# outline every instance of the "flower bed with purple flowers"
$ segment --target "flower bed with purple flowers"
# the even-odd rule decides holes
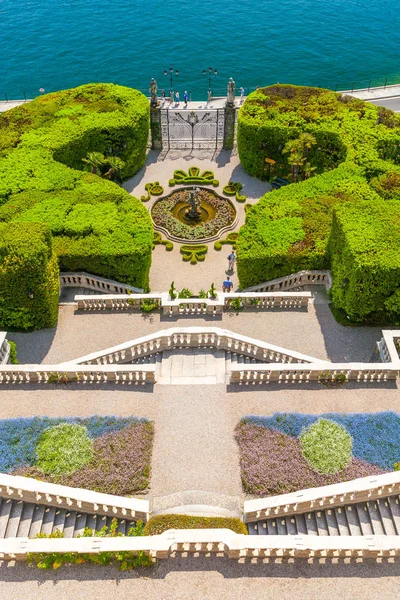
[[[92,416],[88,418],[30,418],[0,420],[0,471],[18,475],[23,475],[59,484],[89,489],[100,492],[121,495],[132,495],[147,488],[149,483],[151,458],[154,430],[153,424],[146,419]],[[67,422],[82,425],[87,429],[87,435],[92,441],[93,458],[86,464],[69,475],[60,475],[45,474],[37,465],[36,447],[44,431],[56,425]]]
[[[327,413],[320,415],[289,413],[276,413],[269,417],[250,416],[242,419],[236,428],[235,437],[239,446],[242,482],[245,493],[263,496],[274,495],[293,492],[300,489],[316,487],[376,474],[392,471],[395,463],[400,461],[400,414],[393,412],[349,414]],[[324,474],[315,471],[304,457],[299,439],[301,432],[322,417],[341,424],[351,434],[353,443],[351,463],[338,473]]]

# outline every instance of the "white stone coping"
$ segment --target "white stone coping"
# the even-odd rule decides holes
[[[100,289],[105,286],[120,288],[125,290],[129,290],[136,293],[142,293],[144,288],[139,288],[132,286],[128,284],[122,283],[99,276],[95,275],[85,272],[60,272],[60,287],[88,287],[88,289]],[[67,278],[77,278],[90,279],[101,284],[101,288],[95,285],[88,284],[87,282],[79,282],[78,284],[75,282],[69,282]]]
[[[395,493],[400,486],[400,472],[390,472],[385,474],[369,476],[335,484],[314,488],[309,488],[291,493],[246,501],[244,503],[244,520],[248,522],[263,518],[265,511],[271,510],[271,517],[274,513],[274,509],[284,508],[284,514],[289,514],[312,508],[316,509],[325,506],[334,506],[345,503],[360,501],[360,496],[379,496],[385,487],[385,494]],[[389,491],[393,486],[393,492]]]
[[[332,284],[332,279],[330,271],[326,270],[303,270],[301,271],[264,282],[246,288],[246,291],[257,291],[257,289],[267,287],[278,285],[282,283],[288,282],[292,279],[296,279],[292,287],[295,287],[305,285],[324,285],[329,289]],[[302,282],[297,281],[303,277],[309,277],[307,276],[315,277],[315,280],[312,279]],[[317,278],[322,277],[326,278],[326,283]]]
[[[50,503],[71,508],[67,500],[86,505],[101,506],[113,507],[117,509],[124,509],[138,513],[147,519],[149,512],[149,501],[135,498],[130,498],[97,492],[81,488],[75,488],[41,481],[31,478],[0,473],[0,496],[4,496],[18,500],[24,499],[24,494],[33,494],[38,497],[42,504]],[[92,512],[97,512],[94,508]],[[49,501],[47,497],[51,497]]]
[[[16,559],[25,560],[28,553],[65,553],[69,552],[95,554],[102,552],[130,551],[134,554],[143,551],[154,558],[167,558],[174,551],[191,553],[202,552],[224,552],[228,557],[236,559],[248,556],[295,556],[302,557],[323,555],[336,556],[367,556],[398,555],[400,551],[400,536],[373,535],[365,536],[261,535],[250,535],[238,534],[228,529],[201,529],[179,530],[173,529],[156,536],[145,536],[62,538],[47,539],[43,538],[6,538],[0,540],[0,556],[8,560]]]
[[[400,330],[382,330],[382,335],[388,351],[391,363],[396,364],[400,366],[400,360],[399,353],[397,349],[394,341],[396,338],[400,338]]]
[[[159,331],[100,351],[83,356],[63,364],[71,367],[76,364],[87,363],[95,360],[109,354],[116,353],[128,350],[134,346],[149,344],[155,346],[148,352],[154,352],[178,346],[186,347],[191,346],[207,346],[220,348],[235,352],[235,348],[228,343],[227,339],[243,344],[248,347],[248,345],[264,350],[287,355],[303,362],[300,367],[307,368],[310,362],[317,362],[325,368],[330,368],[331,363],[313,357],[245,336],[217,327],[178,327]],[[266,364],[258,365],[264,370],[270,367],[270,363]],[[165,340],[162,347],[154,342]],[[86,371],[91,366],[86,364]],[[282,363],[286,366],[292,363]],[[201,335],[201,342],[197,337]],[[94,365],[95,370],[98,367]],[[176,340],[172,339],[176,336]]]
[[[89,295],[79,294],[74,296],[75,302],[83,301],[94,302],[100,300],[127,300],[131,299],[135,301],[150,299],[156,299],[160,300],[162,306],[173,306],[181,304],[194,303],[216,305],[225,305],[227,300],[235,298],[250,299],[276,298],[301,299],[311,299],[312,295],[310,291],[302,292],[290,292],[279,291],[275,292],[233,292],[229,293],[221,292],[216,292],[217,299],[205,298],[177,298],[172,300],[167,292],[154,292],[146,294],[103,294]]]

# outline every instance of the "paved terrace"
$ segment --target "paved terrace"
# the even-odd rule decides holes
[[[126,600],[136,598],[143,600],[248,600],[292,600],[296,598],[311,600],[375,600],[379,598],[386,600],[397,600],[399,596],[398,562],[381,564],[371,561],[358,564],[313,564],[297,559],[295,563],[271,564],[253,564],[247,561],[241,564],[225,558],[189,558],[163,560],[154,569],[137,572],[122,572],[110,567],[82,566],[62,568],[57,571],[44,571],[22,564],[11,567],[4,564],[0,569],[0,596],[9,600],[43,600]]]

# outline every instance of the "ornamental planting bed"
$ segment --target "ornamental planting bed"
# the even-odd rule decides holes
[[[236,428],[235,437],[239,447],[242,484],[246,493],[262,496],[275,495],[292,492],[302,489],[322,486],[367,476],[393,471],[395,465],[400,459],[400,415],[392,411],[368,414],[361,413],[349,414],[329,413],[321,415],[315,415],[291,413],[276,413],[270,417],[249,416],[242,419]],[[320,472],[324,451],[330,461],[330,467],[337,458],[338,469],[334,472]],[[323,425],[327,420],[332,431],[338,425],[338,435],[333,441],[321,427],[321,420]],[[351,445],[348,460],[343,460],[343,453],[349,451],[349,436],[351,436]],[[316,435],[315,425],[319,423],[320,435]]]
[[[88,418],[52,418],[42,417],[0,420],[0,472],[31,477],[50,482],[73,487],[79,487],[105,493],[120,495],[131,495],[144,490],[149,486],[151,457],[154,431],[153,423],[145,419],[92,416]]]
[[[209,208],[211,214],[215,215],[207,221],[194,226],[182,222],[172,214],[176,205],[183,203],[187,203],[188,195],[188,188],[173,192],[167,196],[158,200],[151,209],[151,215],[155,226],[161,228],[167,232],[173,239],[178,238],[184,240],[205,240],[218,234],[221,230],[231,226],[235,223],[236,217],[236,211],[231,202],[227,199],[219,196],[211,190],[203,189],[200,188],[199,195],[205,206]]]

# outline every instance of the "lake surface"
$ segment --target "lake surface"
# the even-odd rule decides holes
[[[155,76],[159,87],[169,91],[169,80],[163,76],[164,69],[179,69],[179,75],[173,86],[182,95],[187,89],[194,100],[204,100],[207,94],[208,82],[201,71],[210,67],[218,69],[218,76],[211,82],[214,95],[225,95],[228,78],[232,75],[238,87],[249,89],[278,82],[313,85],[341,89],[383,84],[400,82],[399,44],[400,40],[400,0],[244,0],[235,2],[226,0],[171,0],[120,0],[91,2],[83,0],[0,0],[0,100],[6,94],[11,98],[35,97],[40,88],[51,91],[95,81],[115,82],[147,91],[150,78]]]

